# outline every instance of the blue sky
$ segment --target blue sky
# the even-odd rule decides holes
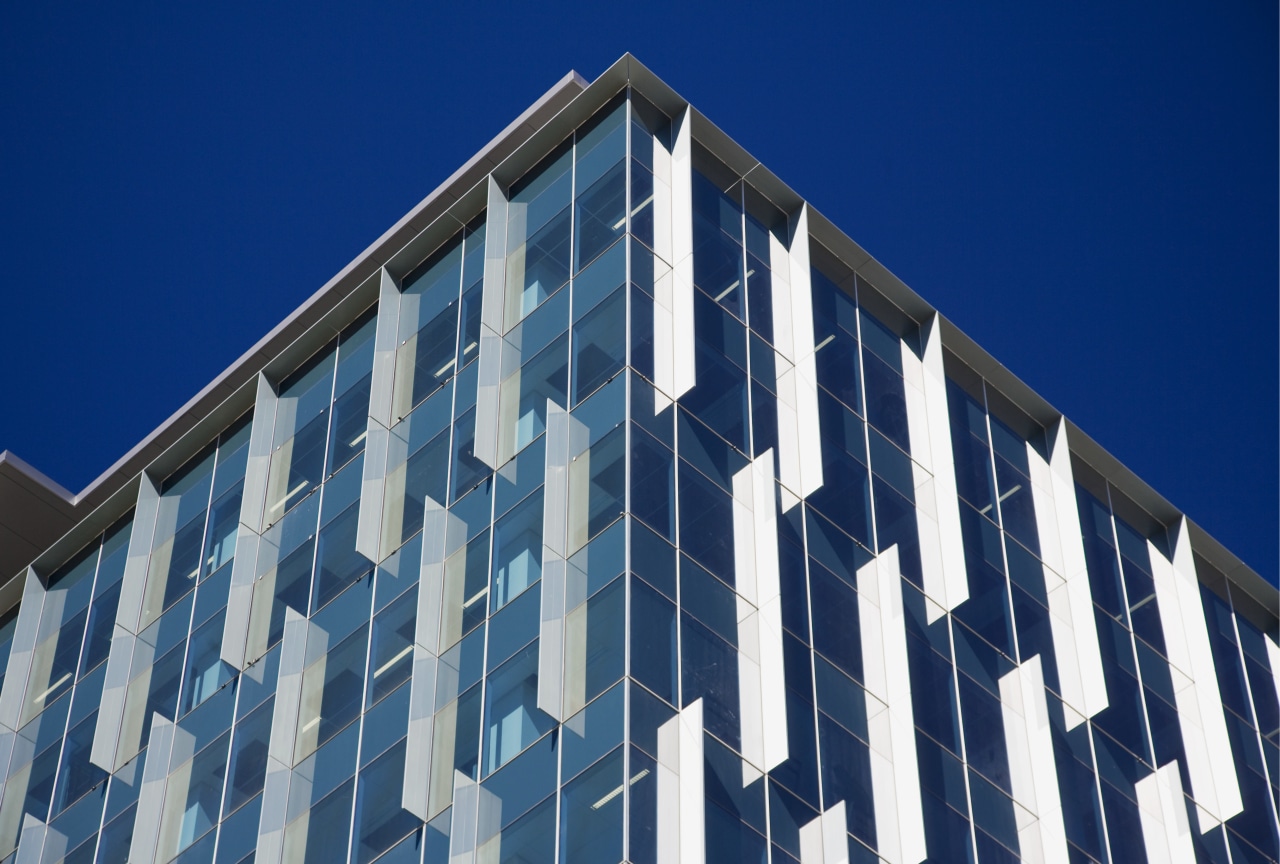
[[[629,49],[840,227],[1145,480],[1274,583],[1277,571],[1277,8],[1267,2],[991,4],[905,2],[891,7],[712,4],[450,4],[450,8],[390,3],[357,12],[331,4],[139,4],[130,8],[10,3],[0,15],[0,319],[6,324],[0,346],[0,443],[74,491],[83,487],[182,404],[403,214],[571,67],[590,79]]]

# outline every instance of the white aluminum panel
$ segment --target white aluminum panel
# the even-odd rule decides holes
[[[1069,860],[1057,776],[1040,655],[1035,655],[1002,677],[999,683],[1013,797],[1017,803],[1036,816],[1036,820],[1019,828],[1019,840],[1024,860],[1041,864],[1068,864]]]
[[[786,709],[776,517],[777,501],[774,486],[774,451],[768,450],[732,477],[734,518],[735,575],[742,613],[739,617],[739,689],[744,765],[744,786],[753,781],[760,771],[769,771],[789,759]]]
[[[1074,712],[1066,712],[1066,727],[1070,729],[1106,708],[1108,700],[1085,556],[1065,421],[1060,420],[1048,433],[1050,456],[1048,464],[1053,507],[1049,507],[1045,488],[1034,499],[1041,548],[1059,548],[1062,572],[1046,571],[1046,585],[1049,602],[1051,633],[1054,643],[1062,699]],[[1044,461],[1032,448],[1028,448],[1028,457],[1036,474],[1044,473],[1037,463]]]
[[[933,475],[933,462],[934,456],[929,419],[928,401],[925,394],[925,374],[923,361],[905,341],[900,341],[900,350],[904,376],[904,392],[917,516],[921,566],[926,585],[945,585],[945,562],[938,516],[940,504]]]
[[[477,782],[462,772],[454,770],[453,807],[450,818],[449,857],[450,864],[474,864],[476,860],[476,843],[479,812],[479,796],[480,788]]]
[[[368,417],[385,427],[392,426],[392,406],[400,312],[399,308],[401,296],[398,286],[384,266],[379,272],[379,300],[374,345],[374,356],[371,375]]]
[[[254,586],[259,548],[261,537],[241,523],[238,527],[236,555],[232,563],[232,570],[228,594],[227,610],[224,619],[224,630],[220,653],[221,659],[242,672],[246,665],[246,649],[252,610]]]
[[[676,401],[696,385],[696,347],[694,327],[694,301],[692,215],[692,125],[690,112],[687,107],[672,123],[673,143],[671,155],[672,296],[671,301],[672,321],[673,377],[668,394]]]
[[[503,317],[506,271],[507,197],[491,174],[488,178],[488,207],[485,225],[485,263],[482,288],[481,316],[474,453],[476,458],[495,469],[503,463],[499,456],[498,433],[499,399],[501,380]]]
[[[1148,543],[1161,622],[1171,665],[1185,676],[1186,685],[1174,690],[1193,798],[1198,805],[1200,827],[1202,834],[1242,811],[1243,805],[1228,735],[1220,690],[1186,522],[1184,516],[1176,530],[1172,562],[1167,562],[1154,544]]]
[[[405,757],[405,767],[402,785],[402,807],[424,821],[429,821],[429,792],[431,773],[431,748],[434,729],[434,706],[438,660],[434,653],[418,643],[413,646],[413,668],[410,686],[410,702]]]
[[[278,400],[277,395],[265,374],[259,372],[242,497],[240,523],[257,533],[262,531],[263,512],[265,505]],[[148,535],[148,546],[151,539]]]
[[[174,723],[157,712],[153,716],[144,766],[130,849],[129,861],[144,864],[157,861],[157,848],[165,789],[176,730]]]
[[[1170,762],[1138,781],[1136,787],[1143,840],[1149,864],[1196,864],[1196,855],[1177,763]]]
[[[661,726],[658,731],[658,779],[657,846],[658,860],[668,864],[705,864],[705,803],[702,699],[697,699]]]
[[[35,649],[38,643],[40,625],[43,615],[43,605],[46,591],[32,567],[26,569],[22,598],[7,664],[3,688],[0,692],[0,727],[10,730],[18,730],[22,724],[23,707],[26,699],[26,691]]]
[[[117,608],[116,623],[134,633],[138,633],[145,592],[153,539],[160,506],[160,494],[158,485],[145,470],[141,474],[138,496],[126,563],[121,585],[120,598]]]
[[[933,500],[921,508],[934,513],[933,522],[920,530],[936,527],[938,555],[922,555],[924,591],[938,605],[929,607],[928,618],[931,623],[969,598],[968,577],[960,521],[960,514],[953,455],[940,322],[936,313],[921,326],[922,353],[919,373],[911,375],[922,384],[923,400],[907,399],[908,425],[912,454],[932,471]],[[911,417],[923,408],[924,417]],[[928,548],[933,543],[921,543]]]
[[[867,707],[872,776],[879,854],[895,864],[916,864],[926,857],[922,804],[917,758],[898,550],[895,544],[858,570],[857,585]]]
[[[673,258],[673,199],[671,183],[672,156],[660,142],[655,140],[652,153],[653,163],[654,273],[654,330],[653,335],[655,402],[655,414],[659,413],[671,404],[671,395],[675,390],[673,296],[673,275],[671,269]]]
[[[808,225],[808,205],[804,204],[791,218],[791,238],[788,252],[792,339],[794,348],[795,404],[799,447],[800,485],[792,490],[803,499],[823,485],[822,446],[819,418]]]
[[[21,833],[19,840],[16,856],[13,860],[13,864],[39,864],[43,861],[52,862],[61,861],[66,853],[67,837],[30,814],[24,814]]]
[[[283,860],[286,822],[288,818],[288,800],[298,732],[299,714],[302,702],[304,673],[307,663],[308,643],[313,632],[323,638],[324,632],[291,607],[285,609],[285,621],[267,757],[267,768],[258,835],[258,861],[275,863]]]
[[[1263,634],[1265,642],[1277,700],[1280,701],[1280,644],[1268,634]],[[1269,698],[1267,694],[1255,694],[1255,699]]]
[[[842,800],[800,828],[801,864],[849,864],[846,803]]]
[[[365,447],[365,456],[362,466],[362,476],[355,547],[356,551],[372,561],[378,562],[382,559],[381,538],[381,526],[386,479],[387,461],[391,435],[387,427],[371,416],[367,421]]]
[[[439,643],[446,559],[466,543],[466,524],[429,497],[425,501],[423,541],[420,563],[420,575],[411,682],[409,720],[402,794],[402,806],[425,821],[429,820],[429,792],[431,772],[431,749],[434,726],[435,699],[439,665],[437,653]]]
[[[123,723],[134,656],[139,638],[117,623],[114,627],[111,647],[109,653],[90,756],[91,763],[109,772],[114,772],[118,767],[117,758],[121,729]]]

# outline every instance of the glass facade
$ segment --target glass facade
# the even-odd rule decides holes
[[[489,197],[400,276],[386,269],[376,304],[342,320],[325,346],[284,375],[261,377],[255,406],[164,477],[143,474],[136,502],[93,542],[48,573],[29,571],[21,604],[1,621],[0,856],[4,861],[146,862],[731,862],[1276,861],[1280,741],[1276,617],[1236,607],[1234,583],[1193,546],[1185,519],[1161,523],[1071,452],[1065,423],[1041,424],[943,346],[937,319],[914,320],[809,233],[808,205],[783,207],[699,141],[690,112],[665,113],[630,86],[610,97],[512,184],[488,178]]]

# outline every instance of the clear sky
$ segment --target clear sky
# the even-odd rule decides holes
[[[1275,2],[1121,3],[1075,3],[741,4],[378,4],[357,13],[334,4],[6,4],[0,15],[0,444],[77,492],[247,349],[572,67],[591,80],[628,49],[924,297],[1157,490],[1274,583],[1278,556],[1277,10]]]

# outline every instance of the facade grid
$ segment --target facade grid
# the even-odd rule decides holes
[[[1279,859],[1280,671],[1275,590],[1124,471],[628,55],[590,86],[574,83],[553,116],[519,126],[391,247],[379,249],[323,315],[243,373],[234,389],[21,574],[21,598],[0,623],[0,860],[7,862],[383,862],[387,864],[836,862],[1265,862]]]

